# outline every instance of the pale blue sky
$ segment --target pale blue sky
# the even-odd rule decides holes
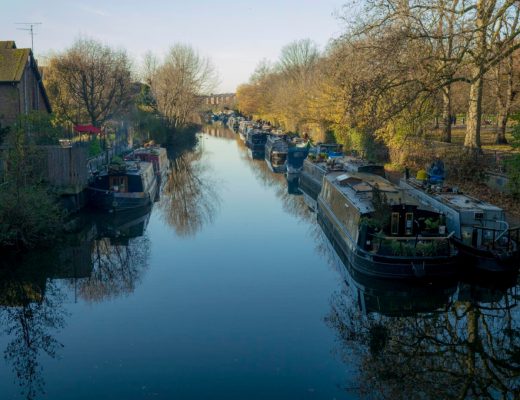
[[[221,81],[219,91],[234,91],[237,85],[247,80],[262,58],[276,60],[282,47],[293,40],[309,38],[317,42],[322,49],[330,38],[338,36],[342,30],[342,25],[336,16],[345,0],[265,0],[261,1],[243,0],[147,0],[0,0],[0,40],[14,39],[19,47],[30,47],[30,37],[28,33],[17,29],[15,22],[42,22],[35,37],[35,51],[37,56],[66,48],[80,35],[89,36],[116,47],[124,47],[138,65],[144,52],[149,50],[162,56],[172,44],[178,42],[190,44],[202,54],[211,58],[218,71]]]

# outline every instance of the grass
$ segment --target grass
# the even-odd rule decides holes
[[[484,125],[481,129],[481,140],[482,148],[487,150],[496,151],[509,152],[516,151],[509,144],[501,145],[494,144],[495,134],[495,126]],[[452,143],[463,145],[466,129],[466,127],[462,125],[452,126]],[[433,131],[427,136],[428,139],[439,140],[442,133],[441,128]],[[506,138],[510,144],[512,137],[511,132],[506,132]]]

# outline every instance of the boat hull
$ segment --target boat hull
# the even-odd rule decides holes
[[[388,279],[420,280],[432,280],[441,278],[454,277],[457,273],[457,262],[458,258],[454,255],[439,257],[410,258],[390,257],[371,255],[358,249],[356,244],[351,240],[337,221],[334,215],[322,201],[318,197],[317,208],[317,216],[318,222],[338,253],[344,262],[360,273],[373,277]]]
[[[148,193],[116,193],[108,191],[102,191],[89,189],[89,193],[90,203],[96,208],[107,211],[123,211],[136,209],[149,206],[154,202],[156,191]]]
[[[505,273],[503,274],[515,273],[518,271],[520,264],[520,257],[518,252],[512,252],[502,256],[495,254],[487,250],[481,250],[474,247],[466,245],[461,241],[455,238],[453,242],[459,250],[462,256],[470,262],[468,263],[470,267],[484,272],[495,273]]]

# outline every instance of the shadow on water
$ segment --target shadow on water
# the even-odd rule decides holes
[[[148,239],[144,234],[151,210],[147,209],[134,213],[112,215],[88,213],[82,216],[84,222],[76,233],[68,235],[66,244],[46,252],[36,252],[14,259],[3,259],[0,269],[0,315],[2,334],[9,339],[3,353],[5,360],[13,372],[22,396],[28,399],[39,398],[44,392],[43,368],[40,360],[43,355],[52,358],[58,357],[62,345],[55,337],[65,327],[68,314],[63,306],[72,292],[76,301],[97,302],[131,293],[140,281],[148,267],[150,245]]]

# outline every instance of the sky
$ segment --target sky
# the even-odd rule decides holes
[[[0,0],[0,40],[15,40],[18,48],[31,47],[30,33],[18,29],[24,27],[19,22],[39,22],[34,39],[35,55],[41,59],[52,52],[59,52],[70,46],[77,37],[84,36],[95,39],[116,48],[125,48],[137,67],[148,50],[161,57],[165,55],[170,46],[176,43],[190,44],[202,55],[211,59],[219,75],[219,84],[217,92],[234,92],[238,84],[246,82],[262,59],[276,61],[283,46],[295,40],[307,38],[312,39],[323,49],[331,38],[339,36],[344,28],[338,17],[346,0],[266,0],[260,1],[242,0],[81,0]]]

